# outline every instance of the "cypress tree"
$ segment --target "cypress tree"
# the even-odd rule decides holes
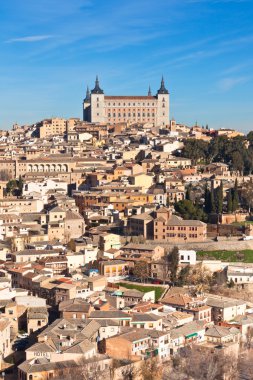
[[[19,195],[22,195],[23,189],[23,180],[20,174],[18,181],[18,189]]]
[[[174,247],[170,253],[169,252],[168,259],[170,271],[170,276],[171,280],[173,283],[175,282],[177,278],[177,274],[179,262],[179,257],[178,248],[176,247]]]
[[[206,185],[205,189],[204,198],[205,199],[204,210],[206,213],[210,213],[211,211],[211,195],[210,191]]]
[[[232,211],[236,211],[237,210],[239,206],[239,202],[238,187],[238,182],[236,178],[235,185],[233,191],[233,198],[232,207]]]
[[[185,199],[187,200],[191,200],[191,197],[190,186],[188,186],[186,192]]]
[[[231,189],[230,188],[228,193],[227,200],[227,212],[230,213],[233,211],[233,202]]]
[[[223,183],[221,180],[221,183],[217,190],[217,211],[218,213],[222,213],[223,209]]]
[[[216,210],[215,197],[213,188],[212,188],[210,196],[211,212],[214,213],[216,213]]]

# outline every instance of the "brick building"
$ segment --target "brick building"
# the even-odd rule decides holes
[[[185,220],[175,215],[173,215],[170,209],[163,207],[155,211],[142,213],[128,218],[128,229],[131,234],[137,236],[142,236],[147,239],[172,243],[198,242],[205,241],[207,232],[207,228],[206,224],[198,220]]]

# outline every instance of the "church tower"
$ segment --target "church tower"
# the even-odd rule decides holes
[[[91,107],[91,99],[89,87],[87,85],[86,96],[83,101],[83,121],[87,121],[90,122],[91,120],[90,105]]]
[[[106,122],[105,109],[104,92],[100,87],[98,77],[96,75],[95,86],[93,90],[91,90],[90,100],[91,108],[90,106],[91,114],[91,121],[95,123],[104,123]]]
[[[166,89],[163,76],[162,75],[161,84],[159,89],[157,92],[157,110],[156,125],[166,127],[164,126],[169,125],[169,91]]]

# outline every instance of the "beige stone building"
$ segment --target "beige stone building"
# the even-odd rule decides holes
[[[22,176],[26,175],[31,180],[38,178],[38,174],[41,174],[41,178],[45,179],[45,174],[49,175],[47,176],[53,175],[55,179],[56,177],[63,181],[67,181],[71,184],[76,178],[74,177],[78,176],[78,172],[74,174],[74,171],[82,170],[86,168],[94,168],[94,165],[102,167],[106,167],[106,163],[103,159],[99,159],[92,157],[88,158],[80,157],[73,157],[69,155],[64,155],[61,157],[52,154],[48,156],[43,155],[39,157],[31,159],[0,159],[0,172],[4,170],[10,178],[17,178],[21,175]],[[32,176],[35,175],[35,178]]]
[[[62,118],[54,118],[50,119],[47,119],[43,120],[37,124],[37,129],[40,138],[48,137],[49,136],[62,135],[66,133],[67,127],[67,120],[66,120]]]
[[[165,88],[164,79],[162,78],[160,87],[155,96],[152,95],[149,87],[148,96],[108,96],[104,95],[104,91],[100,88],[98,78],[96,78],[95,86],[91,93],[87,87],[86,97],[83,102],[83,120],[88,122],[116,124],[121,123],[147,123],[156,126],[165,126],[169,124],[169,91]]]
[[[29,334],[33,333],[38,330],[42,329],[44,327],[48,324],[48,315],[47,308],[45,307],[29,307],[27,311],[27,331]]]
[[[11,350],[10,338],[11,332],[11,324],[9,320],[8,322],[8,319],[1,318],[0,321],[0,351],[2,355],[3,359],[4,358],[10,354]]]

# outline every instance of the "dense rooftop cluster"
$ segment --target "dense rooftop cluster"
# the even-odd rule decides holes
[[[87,372],[91,378],[125,378],[130,373],[145,377],[145,371],[155,371],[157,379],[170,375],[176,357],[183,361],[187,347],[197,346],[202,354],[232,356],[238,359],[240,342],[250,346],[253,333],[252,305],[250,300],[236,294],[226,295],[224,290],[250,288],[253,282],[253,268],[250,262],[244,264],[240,251],[252,248],[253,231],[251,221],[253,191],[252,170],[253,161],[251,133],[247,136],[232,130],[212,130],[207,127],[181,125],[172,120],[169,125],[159,127],[144,123],[88,123],[76,118],[67,119],[56,118],[43,120],[33,125],[15,126],[9,131],[0,131],[0,346],[2,356],[1,370],[13,371],[19,380],[69,378],[71,373],[81,380]],[[235,255],[237,263],[225,262],[221,259],[210,260],[211,251],[238,251]],[[93,93],[100,94],[101,90],[97,81]],[[160,95],[168,93],[162,81]],[[8,359],[12,355],[14,366]]]

